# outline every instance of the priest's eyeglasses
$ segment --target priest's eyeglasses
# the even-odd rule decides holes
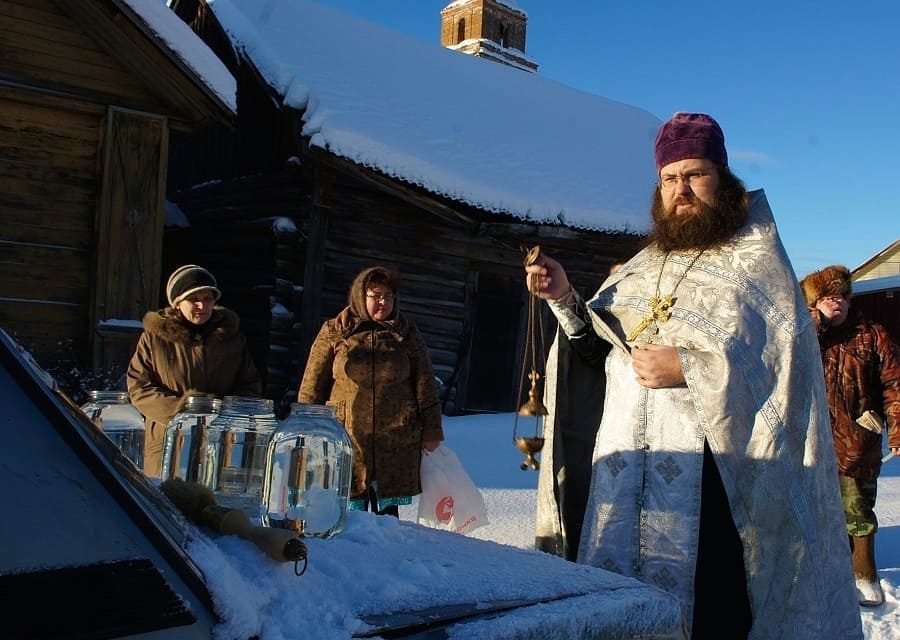
[[[378,302],[390,302],[394,300],[394,295],[392,292],[388,292],[380,294],[373,292],[367,292],[366,295],[367,298]]]
[[[711,171],[698,170],[694,170],[680,174],[662,174],[660,177],[660,187],[667,191],[674,190],[681,181],[687,186],[690,187],[702,186],[712,175]]]

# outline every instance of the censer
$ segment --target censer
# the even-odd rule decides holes
[[[516,398],[521,401],[526,371],[529,371],[530,388],[528,392],[528,400],[520,406],[515,416],[513,436],[513,441],[518,450],[526,456],[520,467],[523,471],[530,467],[535,470],[539,470],[539,462],[536,456],[544,446],[543,429],[543,419],[549,413],[539,397],[539,387],[538,383],[542,376],[539,372],[539,364],[543,362],[544,357],[543,324],[539,306],[540,300],[537,295],[537,283],[536,276],[530,276],[528,284],[529,294],[527,313],[527,322],[519,387]],[[519,418],[533,418],[533,435],[524,436],[519,434]],[[540,254],[540,246],[536,245],[528,251],[524,260],[525,266],[533,264]]]

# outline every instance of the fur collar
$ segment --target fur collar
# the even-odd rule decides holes
[[[216,306],[209,321],[200,326],[194,325],[186,321],[178,310],[171,307],[149,312],[143,317],[143,327],[147,333],[172,343],[188,343],[200,340],[212,339],[223,342],[235,336],[239,332],[240,321],[238,315],[226,307]]]

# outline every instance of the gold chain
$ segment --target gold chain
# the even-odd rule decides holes
[[[676,300],[675,293],[687,274],[694,266],[704,252],[702,249],[694,257],[677,280],[670,293],[664,296],[660,295],[661,278],[671,252],[666,253],[657,279],[655,295],[648,302],[650,311],[641,321],[626,337],[627,342],[633,341],[652,325],[656,325],[667,321],[672,315],[672,309]]]

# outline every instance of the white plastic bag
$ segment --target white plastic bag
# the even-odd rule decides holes
[[[488,525],[487,512],[482,495],[467,474],[455,453],[443,444],[431,452],[423,451],[421,466],[422,493],[419,498],[417,523],[427,526],[466,534],[481,526]]]

